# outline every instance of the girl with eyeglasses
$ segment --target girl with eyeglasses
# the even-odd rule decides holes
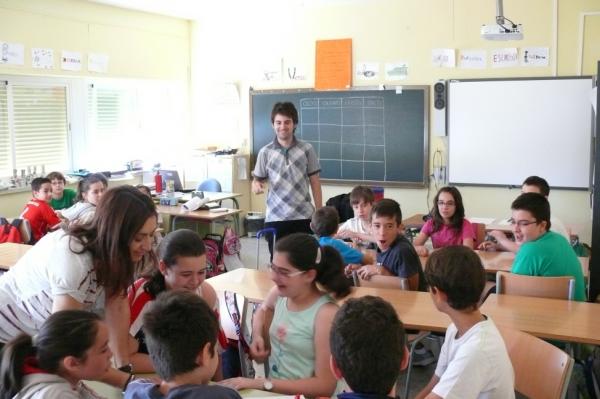
[[[158,267],[136,281],[128,290],[128,297],[131,313],[131,322],[129,330],[129,346],[131,353],[131,363],[136,373],[142,372],[153,372],[154,368],[149,356],[142,327],[143,316],[147,311],[150,304],[162,291],[177,290],[184,290],[196,293],[208,303],[218,316],[219,305],[215,290],[205,281],[207,266],[205,247],[201,238],[196,232],[185,229],[181,229],[168,233],[161,242],[158,249]],[[220,328],[219,337],[219,342],[222,348],[227,345],[227,339]],[[217,366],[217,372],[213,378],[217,380],[221,379],[221,368]]]
[[[458,189],[454,187],[447,186],[440,189],[434,198],[433,205],[431,212],[431,217],[424,225],[413,243],[419,256],[428,256],[428,251],[424,244],[431,236],[432,244],[434,249],[456,245],[463,245],[472,249],[474,248],[475,232],[471,223],[465,219],[465,213],[461,194]]]
[[[250,353],[254,360],[261,363],[268,359],[269,371],[266,379],[235,378],[223,381],[225,385],[237,389],[255,389],[266,390],[289,395],[302,394],[308,397],[331,396],[336,389],[336,380],[329,367],[330,350],[329,335],[333,319],[338,309],[335,300],[347,296],[350,291],[350,282],[344,275],[344,265],[340,255],[333,247],[320,245],[314,237],[304,233],[294,233],[277,241],[271,267],[271,278],[275,284],[260,308],[255,312],[252,327],[253,334]]]

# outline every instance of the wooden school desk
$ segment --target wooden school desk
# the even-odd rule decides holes
[[[0,246],[0,269],[8,270],[10,267],[14,266],[17,262],[32,246],[27,244],[7,243],[2,243]]]
[[[176,222],[179,218],[191,219],[203,223],[211,223],[215,221],[222,220],[230,216],[235,216],[242,212],[238,209],[229,209],[228,207],[226,212],[212,212],[208,210],[188,211],[184,211],[180,206],[156,205],[157,212],[162,214],[171,216],[171,231],[174,231]]]
[[[430,331],[444,331],[450,323],[449,317],[436,310],[429,293],[425,292],[407,291],[365,287],[354,287],[351,294],[342,301],[351,298],[357,298],[368,295],[378,296],[384,298],[391,303],[404,324],[406,328],[419,329]],[[244,296],[250,302],[262,302],[273,285],[269,272],[252,269],[241,268],[211,278],[206,281],[217,291],[229,291]]]
[[[479,256],[482,262],[484,269],[489,273],[495,273],[499,271],[503,271],[510,272],[515,258],[515,253],[504,251],[486,251],[474,250]],[[579,259],[584,277],[587,279],[589,274],[589,257],[577,257]],[[420,257],[421,264],[424,268],[428,258],[429,257]]]
[[[600,304],[596,303],[581,302],[544,298],[526,297],[507,295],[490,294],[481,307],[481,312],[491,317],[496,324],[502,326],[520,330],[541,338],[554,339],[564,341],[600,345],[600,330],[597,325],[600,318]]]

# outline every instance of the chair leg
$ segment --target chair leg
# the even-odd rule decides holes
[[[412,339],[410,350],[409,361],[407,369],[407,373],[403,398],[408,399],[409,397],[410,378],[411,376],[412,367],[414,352],[417,345],[431,333],[427,332],[420,332],[418,336],[413,340]]]

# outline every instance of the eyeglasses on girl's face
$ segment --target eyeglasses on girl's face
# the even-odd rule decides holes
[[[269,264],[269,269],[274,273],[282,277],[289,278],[293,277],[298,276],[306,272],[307,271],[291,271],[287,269],[277,266],[272,263]]]

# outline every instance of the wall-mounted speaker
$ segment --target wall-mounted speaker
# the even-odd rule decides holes
[[[447,136],[446,121],[447,99],[447,86],[445,80],[440,80],[433,85],[433,97],[434,102],[433,119],[433,134],[437,136]]]

